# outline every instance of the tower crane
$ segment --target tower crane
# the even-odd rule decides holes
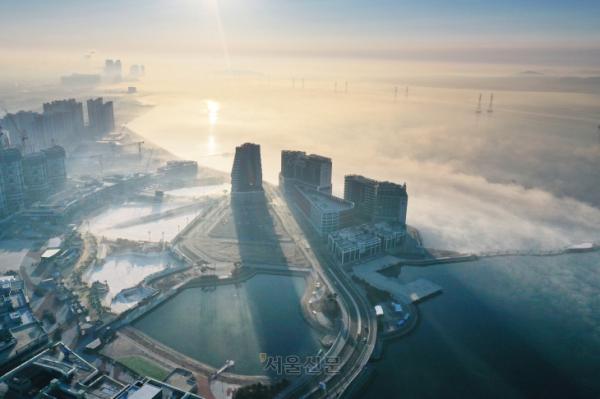
[[[19,134],[21,139],[21,148],[23,152],[26,152],[27,147],[26,146],[27,142],[29,138],[26,131],[20,128],[14,119],[12,115],[4,106],[0,105],[0,107],[5,113],[6,118],[8,118],[15,129]]]

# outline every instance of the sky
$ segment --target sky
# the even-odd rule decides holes
[[[144,1],[122,0],[88,1],[3,0],[0,7],[0,48],[13,51],[111,51],[170,54],[227,53],[227,57],[238,55],[314,55],[318,56],[394,58],[450,62],[461,61],[470,62],[559,64],[570,63],[585,66],[597,66],[600,59],[600,1],[517,0],[491,1],[464,0],[454,1],[432,0],[420,1],[382,0],[365,1],[353,0],[148,0]]]

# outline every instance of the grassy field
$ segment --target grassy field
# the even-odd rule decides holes
[[[129,368],[142,376],[147,376],[155,379],[161,381],[166,378],[169,372],[155,363],[144,357],[140,356],[127,356],[118,359],[118,362]]]

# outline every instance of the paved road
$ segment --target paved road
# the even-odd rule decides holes
[[[330,261],[326,252],[319,244],[312,246],[306,241],[305,235],[292,214],[286,203],[277,190],[269,188],[267,192],[273,204],[273,208],[290,235],[299,246],[311,265],[332,292],[336,293],[340,302],[342,313],[343,327],[334,344],[326,355],[339,357],[341,361],[341,366],[338,373],[330,374],[305,375],[298,379],[278,396],[282,398],[289,397],[322,398],[339,397],[351,383],[357,377],[368,362],[375,345],[377,330],[377,323],[373,310],[366,299],[343,270]],[[321,389],[320,383],[326,383],[326,390]]]

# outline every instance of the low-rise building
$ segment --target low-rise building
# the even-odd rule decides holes
[[[25,293],[25,286],[23,280],[15,275],[0,276],[0,370],[10,367],[21,359],[30,355],[48,342],[48,337],[40,322],[34,317],[29,305],[29,301]]]
[[[6,393],[6,397],[17,399],[52,399],[75,398],[114,399],[203,399],[198,395],[183,391],[173,386],[150,378],[144,377],[131,384],[120,382],[104,374],[93,365],[78,355],[61,342],[59,342],[33,357],[23,362],[0,378],[0,384]]]
[[[189,160],[176,160],[174,161],[168,161],[166,165],[159,168],[158,171],[161,174],[171,177],[177,177],[196,178],[198,171],[198,166],[197,162]]]
[[[392,249],[397,247],[402,243],[406,233],[405,226],[399,223],[380,222],[375,224],[366,224],[350,227],[333,232],[328,235],[328,249],[339,264],[346,264],[365,259],[375,255]]]

